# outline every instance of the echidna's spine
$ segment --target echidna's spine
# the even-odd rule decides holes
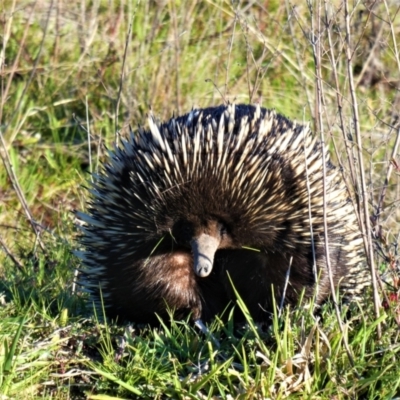
[[[229,105],[193,110],[187,114],[160,124],[151,114],[148,119],[148,129],[142,128],[110,153],[110,158],[90,189],[91,196],[86,213],[77,214],[82,223],[81,243],[84,249],[78,253],[86,267],[81,279],[85,287],[98,300],[100,291],[105,303],[115,315],[146,321],[155,313],[162,313],[166,306],[208,317],[222,310],[232,299],[227,274],[233,276],[245,300],[253,305],[254,314],[262,319],[261,307],[271,312],[271,284],[277,297],[282,296],[287,268],[292,258],[291,275],[285,302],[294,304],[304,288],[308,298],[316,291],[316,273],[319,277],[317,303],[324,301],[330,293],[324,243],[323,180],[326,184],[326,219],[328,227],[329,251],[335,283],[348,295],[358,294],[366,285],[370,278],[364,266],[362,242],[354,210],[339,171],[330,163],[328,151],[314,138],[308,126],[299,125],[272,111],[257,106]],[[249,247],[258,250],[259,254],[250,253]],[[323,165],[323,152],[326,160],[325,176]]]

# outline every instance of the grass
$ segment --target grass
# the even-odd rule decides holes
[[[0,154],[5,167],[0,170],[0,398],[32,399],[179,398],[189,399],[228,398],[392,399],[400,396],[398,269],[399,206],[399,170],[398,152],[400,96],[399,5],[394,1],[348,3],[344,1],[311,2],[249,1],[164,2],[48,1],[35,2],[4,0],[1,8],[2,44],[1,52]],[[84,208],[86,179],[106,157],[105,146],[111,147],[117,134],[124,136],[130,128],[144,123],[149,107],[161,119],[190,110],[192,106],[204,107],[226,101],[259,102],[301,122],[310,122],[315,132],[324,136],[336,163],[341,165],[350,190],[361,211],[368,209],[370,225],[374,238],[373,258],[384,286],[367,293],[364,303],[341,309],[338,317],[329,303],[315,316],[303,305],[275,316],[271,327],[256,327],[250,318],[247,325],[236,329],[231,318],[225,324],[217,319],[208,327],[220,346],[186,321],[165,321],[159,329],[111,324],[95,313],[87,299],[72,282],[80,262],[71,254],[76,239],[73,210]],[[239,299],[235,307],[246,307]],[[92,141],[89,152],[88,132]]]

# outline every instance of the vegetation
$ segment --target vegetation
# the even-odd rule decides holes
[[[1,13],[2,45],[0,52],[1,83],[0,134],[0,238],[0,399],[159,398],[235,398],[390,399],[400,396],[399,330],[400,320],[398,249],[399,235],[399,163],[398,158],[400,94],[400,3],[394,0],[350,2],[346,0],[262,1],[95,1],[73,0],[30,1],[3,0]],[[301,122],[310,122],[315,132],[330,146],[335,163],[340,165],[361,219],[365,238],[369,264],[374,263],[381,286],[375,284],[362,303],[336,310],[330,303],[316,314],[303,304],[274,317],[271,327],[256,326],[250,318],[246,326],[236,327],[231,317],[226,325],[217,319],[210,327],[210,335],[205,335],[187,321],[163,321],[159,329],[111,324],[95,313],[87,298],[74,283],[80,262],[70,253],[76,245],[73,209],[83,209],[87,195],[82,187],[106,156],[105,149],[140,124],[144,124],[150,107],[161,120],[193,108],[228,102],[259,102]],[[236,307],[246,308],[239,298]]]

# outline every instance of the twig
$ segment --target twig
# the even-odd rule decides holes
[[[0,141],[1,147],[0,152],[0,156],[6,169],[9,178],[20,202],[28,221],[30,224],[36,236],[36,239],[40,246],[43,251],[46,248],[40,238],[40,232],[37,228],[37,223],[33,218],[24,195],[19,183],[18,179],[13,166],[7,150],[6,144],[3,135],[3,133],[0,129]]]
[[[119,109],[122,92],[125,75],[125,67],[128,50],[129,43],[131,42],[132,31],[132,27],[134,15],[132,15],[131,23],[130,21],[129,25],[128,32],[126,36],[123,59],[120,76],[119,87],[116,104],[115,109],[115,145],[118,146],[119,142],[119,131],[118,127],[119,123]]]
[[[311,242],[312,255],[313,259],[313,271],[315,282],[319,283],[318,282],[319,277],[318,276],[316,257],[315,241],[314,237],[312,219],[312,206],[311,195],[310,178],[307,159],[306,150],[305,138],[303,141],[304,153],[304,158],[306,177],[306,182],[308,202],[308,208],[309,226]],[[316,291],[315,296],[318,297],[319,287],[317,283],[316,287]]]
[[[340,125],[340,129],[342,133],[348,160],[348,164],[350,169],[351,186],[354,190],[356,197],[359,192],[357,188],[358,182],[354,168],[354,164],[352,161],[352,155],[350,146],[349,141],[346,134],[343,112],[343,96],[340,89],[338,74],[336,66],[337,62],[334,52],[334,47],[331,34],[332,24],[333,19],[328,21],[328,14],[327,3],[325,0],[325,12],[327,16],[327,35],[329,46],[329,51],[330,63],[334,77],[336,91],[335,89]],[[360,218],[359,214],[357,218]]]
[[[0,236],[0,245],[2,246],[5,253],[8,257],[10,257],[13,262],[17,267],[20,271],[23,271],[23,266],[15,257],[8,248],[5,243]]]
[[[302,77],[305,77],[304,66],[304,60],[301,59],[299,48],[294,31],[294,28],[292,22],[292,15],[294,16],[300,28],[304,33],[303,27],[301,25],[299,20],[294,5],[291,9],[291,14],[289,11],[289,0],[285,0],[288,17],[288,24],[293,44],[295,54],[299,70]],[[301,82],[305,91],[307,99],[307,104],[310,114],[312,114],[312,103],[311,96],[309,92],[308,84],[303,83],[303,79]]]
[[[91,176],[92,183],[93,181],[93,174],[92,176],[93,170],[92,166],[91,147],[91,141],[90,128],[89,113],[88,106],[88,102],[87,95],[85,99],[86,117],[87,134],[88,148],[89,167],[89,171]]]
[[[7,149],[6,143],[4,138],[7,129],[18,114],[20,109],[21,104],[29,86],[32,81],[37,69],[38,63],[40,59],[42,50],[44,45],[44,41],[46,37],[52,8],[53,8],[53,0],[50,5],[45,26],[44,29],[42,39],[39,47],[39,51],[34,63],[31,73],[25,86],[19,98],[18,102],[10,119],[11,123],[4,125],[4,129],[0,131],[0,139],[2,151],[0,151],[0,155],[14,189],[21,204],[27,218],[36,236],[36,240],[39,244],[42,250],[45,250],[44,244],[40,238],[40,232],[37,228],[37,224],[33,218],[15,172],[10,158]]]
[[[387,1],[385,0],[383,2],[385,5],[385,7],[387,14],[389,18],[390,31],[392,36],[393,45],[392,47],[394,51],[395,58],[397,63],[397,66],[400,74],[400,57],[397,43],[395,31],[392,20],[391,20],[389,11],[387,3]]]
[[[386,12],[388,16],[388,23],[390,26],[390,30],[392,38],[393,44],[392,49],[393,47],[394,55],[396,60],[399,73],[400,75],[400,59],[396,37],[395,31],[392,20],[391,20],[388,6],[386,0],[383,1],[385,6]],[[386,193],[387,188],[393,168],[393,164],[389,162],[389,166],[387,172],[385,181],[378,204],[376,215],[377,218],[379,218],[383,205],[384,200]],[[392,161],[396,156],[400,141],[400,127],[397,132],[397,136],[396,139],[395,144],[392,151],[391,157]]]
[[[383,187],[382,186],[381,194],[379,199],[375,217],[375,224],[377,224],[383,207],[383,204],[386,194],[392,171],[393,171],[393,163],[389,161],[386,176]],[[395,159],[400,142],[400,127],[397,131],[397,134],[395,143],[393,147],[390,159],[392,160]]]
[[[374,255],[371,234],[371,230],[368,205],[368,196],[366,187],[364,166],[362,150],[362,143],[360,129],[358,110],[358,105],[353,74],[351,41],[350,22],[350,15],[348,5],[348,0],[344,0],[345,12],[345,23],[346,37],[345,41],[346,45],[347,65],[347,74],[349,81],[349,88],[351,97],[353,117],[354,127],[357,144],[357,150],[358,164],[360,175],[361,195],[358,199],[359,203],[359,209],[363,211],[363,217],[360,215],[361,228],[365,234],[364,239],[364,243],[368,262],[370,267],[373,291],[375,318],[378,319],[380,314],[379,309],[380,305],[374,261]],[[378,338],[381,339],[381,325],[378,321],[377,330]]]
[[[174,1],[169,2],[169,6],[173,9],[171,11],[173,27],[174,39],[174,47],[173,45],[174,50],[175,82],[175,99],[176,103],[175,104],[176,112],[180,115],[180,52],[179,39],[177,19],[175,3]]]
[[[235,31],[238,18],[238,15],[236,11],[235,13],[234,22],[232,30],[232,34],[230,40],[228,54],[228,58],[226,66],[225,88],[225,89],[223,98],[227,98],[228,95],[229,97],[228,84],[229,75],[230,61],[233,46],[234,38]]]
[[[355,364],[353,356],[350,349],[344,327],[341,319],[339,307],[337,302],[329,251],[329,242],[327,218],[327,207],[326,203],[327,195],[327,190],[326,167],[327,162],[326,157],[324,128],[322,115],[322,111],[325,107],[322,89],[321,53],[321,1],[317,1],[317,12],[316,19],[318,23],[317,31],[319,36],[315,36],[314,16],[313,7],[310,0],[307,0],[307,2],[311,17],[311,35],[310,40],[313,52],[316,78],[316,124],[319,128],[322,153],[323,185],[323,217],[324,233],[325,257],[331,292],[332,300],[334,307],[337,322],[342,335],[344,345],[349,361],[357,376],[359,375],[355,369]]]
[[[249,102],[253,101],[252,100],[255,86],[255,84],[253,88],[253,94],[252,91],[251,87],[250,70],[250,56],[252,56],[253,62],[256,65],[253,52],[251,51],[251,47],[248,40],[248,23],[244,24],[244,26],[241,22],[240,25],[242,31],[246,46],[246,70],[247,82],[248,92]],[[265,47],[263,47],[263,51],[265,51]]]
[[[215,80],[209,79],[205,79],[206,84],[207,83],[211,83],[216,91],[218,92],[220,96],[223,100],[224,104],[226,105],[228,104],[228,100],[227,99],[224,95],[220,90],[214,81]],[[213,92],[214,94],[214,91]]]

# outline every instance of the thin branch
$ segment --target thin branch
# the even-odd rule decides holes
[[[89,170],[91,177],[92,183],[93,181],[93,170],[91,152],[91,137],[90,130],[89,111],[87,95],[85,99],[86,118],[87,134],[88,150],[89,166]]]
[[[173,1],[168,3],[172,9],[171,11],[173,27],[174,41],[174,55],[175,77],[175,99],[176,103],[175,104],[176,112],[180,115],[180,45],[179,47],[180,36],[178,32],[178,27],[176,11],[175,2]]]
[[[234,25],[233,23],[232,33],[229,45],[228,58],[226,66],[225,88],[225,89],[223,98],[227,98],[229,96],[228,85],[229,73],[230,63],[230,59],[232,51],[236,26],[238,18],[238,16],[236,12],[235,11]]]
[[[316,107],[316,124],[319,128],[322,153],[323,185],[323,217],[324,233],[325,257],[329,280],[332,299],[335,311],[336,319],[343,338],[343,343],[351,365],[354,368],[355,374],[359,375],[355,369],[355,364],[353,356],[350,349],[344,327],[341,319],[339,307],[336,297],[336,293],[331,262],[330,260],[328,227],[327,220],[327,189],[326,166],[327,165],[325,139],[322,112],[325,107],[322,85],[323,85],[321,66],[321,1],[317,1],[317,14],[315,18],[318,24],[318,28],[315,28],[313,5],[307,0],[307,2],[311,18],[311,23],[310,42],[312,47],[314,60],[316,80],[316,97],[315,101]],[[314,35],[316,31],[318,36]]]
[[[52,1],[49,8],[41,42],[39,47],[39,51],[33,66],[31,73],[25,86],[20,96],[9,123],[4,126],[3,130],[0,130],[0,142],[2,151],[0,151],[0,156],[2,160],[13,187],[21,204],[27,218],[36,236],[36,240],[43,251],[45,247],[40,237],[40,232],[34,219],[31,213],[19,182],[7,150],[7,145],[5,141],[5,134],[9,126],[12,126],[12,122],[19,113],[22,101],[23,100],[37,70],[38,65],[44,45],[44,42],[46,37],[50,19],[51,11],[53,7],[53,1]]]
[[[376,219],[375,224],[377,224],[379,218],[382,211],[383,205],[387,190],[390,179],[393,169],[393,164],[394,163],[390,162],[389,163],[384,183],[384,185],[382,188],[376,212]],[[397,152],[400,142],[400,127],[397,131],[397,134],[395,143],[393,147],[390,159],[392,160],[396,158]]]
[[[329,51],[330,63],[334,77],[335,83],[335,89],[336,99],[340,124],[340,129],[342,133],[349,166],[350,170],[351,186],[354,190],[357,197],[358,195],[357,185],[358,183],[354,168],[354,164],[352,161],[352,157],[351,148],[346,133],[343,112],[343,96],[341,92],[337,68],[336,69],[337,62],[334,51],[334,47],[331,33],[332,29],[332,25],[333,19],[328,20],[328,14],[327,3],[325,0],[325,11],[327,18],[327,29],[326,29],[329,46]]]
[[[372,282],[375,314],[376,319],[378,319],[380,314],[379,308],[380,304],[379,296],[377,288],[377,282],[374,261],[374,254],[371,233],[368,199],[368,195],[366,185],[362,147],[362,143],[358,111],[358,103],[355,88],[355,84],[353,75],[351,39],[350,22],[350,17],[348,0],[345,0],[345,16],[346,44],[347,66],[347,72],[352,105],[353,119],[356,140],[357,142],[357,150],[358,164],[360,176],[361,193],[361,197],[359,197],[359,209],[363,211],[363,218],[360,214],[360,219],[362,230],[365,226],[366,237],[364,237],[364,243],[370,269]],[[377,327],[378,338],[381,339],[381,324],[378,322]]]
[[[119,87],[116,104],[115,109],[115,145],[118,146],[119,142],[119,128],[118,130],[119,122],[119,109],[124,81],[125,77],[125,67],[127,56],[129,43],[131,42],[133,20],[134,16],[132,16],[132,19],[129,25],[128,32],[126,36],[123,59],[120,76]]]
[[[294,16],[296,20],[304,34],[304,32],[299,20],[294,5],[291,9],[291,14],[289,11],[289,0],[284,1],[286,5],[286,9],[288,16],[288,23],[293,45],[297,63],[298,64],[298,68],[302,77],[305,77],[304,66],[304,60],[302,60],[300,54],[300,50],[296,38],[292,21],[292,16]],[[305,78],[303,83],[303,81],[301,81],[305,92],[307,100],[307,104],[309,111],[310,115],[312,115],[312,101],[308,86],[305,82],[306,80]]]
[[[12,261],[21,272],[24,269],[22,263],[18,261],[8,248],[5,243],[0,236],[0,245],[2,246],[5,253]]]
[[[6,169],[9,178],[20,202],[28,221],[30,224],[36,236],[36,239],[40,246],[42,250],[45,250],[45,246],[40,238],[40,232],[37,227],[37,224],[33,217],[31,213],[24,195],[19,183],[19,182],[9,155],[8,153],[6,144],[4,138],[3,133],[0,129],[0,142],[1,146],[0,151],[0,156]]]

